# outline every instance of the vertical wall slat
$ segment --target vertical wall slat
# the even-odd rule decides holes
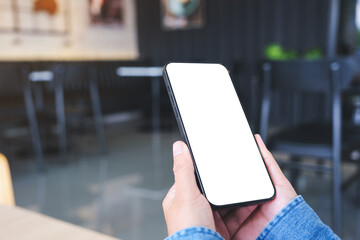
[[[137,0],[137,17],[140,55],[150,60],[154,64],[163,64],[168,61],[205,61],[222,62],[229,65],[234,61],[241,61],[242,68],[241,77],[238,81],[240,95],[245,105],[249,105],[250,96],[250,83],[258,70],[258,65],[264,56],[264,50],[267,44],[275,42],[294,49],[301,53],[310,47],[317,46],[326,51],[327,41],[326,37],[328,16],[327,10],[330,0],[229,0],[225,1],[211,0],[205,0],[206,23],[204,27],[200,29],[172,31],[164,31],[161,27],[160,0]]]

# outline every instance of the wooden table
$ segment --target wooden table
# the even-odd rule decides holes
[[[41,240],[45,239],[60,240],[66,239],[87,240],[95,239],[98,240],[117,240],[115,238],[87,229],[68,223],[43,215],[18,207],[12,207],[0,205],[0,239],[15,240],[13,239],[30,240],[34,240],[32,239]]]

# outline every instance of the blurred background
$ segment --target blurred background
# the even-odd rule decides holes
[[[303,195],[325,223],[330,225],[344,239],[360,239],[360,181],[359,176],[360,144],[360,3],[356,0],[231,0],[225,1],[203,0],[0,0],[0,150],[8,159],[12,176],[16,205],[123,239],[160,239],[168,236],[161,206],[162,199],[173,182],[172,167],[172,142],[181,139],[161,75],[161,66],[170,61],[221,63],[227,67],[254,133],[260,133],[299,194]]]

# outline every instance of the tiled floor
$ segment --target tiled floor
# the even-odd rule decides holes
[[[124,239],[134,240],[147,239],[163,239],[167,234],[161,206],[162,199],[173,181],[171,147],[174,140],[180,139],[176,126],[172,130],[162,131],[160,135],[154,135],[150,132],[141,132],[135,124],[116,126],[108,126],[106,130],[109,150],[108,157],[99,157],[94,133],[90,132],[85,135],[72,136],[69,158],[69,164],[63,165],[58,163],[56,155],[50,155],[46,157],[48,164],[47,171],[41,174],[36,170],[34,162],[24,159],[18,159],[11,164],[13,173],[15,194],[17,205],[37,211],[67,221]],[[298,190],[326,223],[330,224],[331,189],[329,177],[312,174],[303,174],[299,180]],[[356,194],[356,186],[352,186],[346,193],[344,199],[344,239],[356,239],[355,234],[360,225],[360,218],[358,209],[355,204]],[[345,166],[345,172],[349,173],[353,171],[352,166]]]

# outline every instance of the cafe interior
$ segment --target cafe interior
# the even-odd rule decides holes
[[[162,76],[162,68],[167,62],[221,63],[227,68],[253,133],[259,133],[298,194],[303,196],[324,223],[343,239],[360,239],[360,0],[229,0],[225,1],[205,0],[0,0],[0,239],[165,239],[168,235],[162,205],[164,197],[174,182],[172,147],[174,142],[182,139]]]

